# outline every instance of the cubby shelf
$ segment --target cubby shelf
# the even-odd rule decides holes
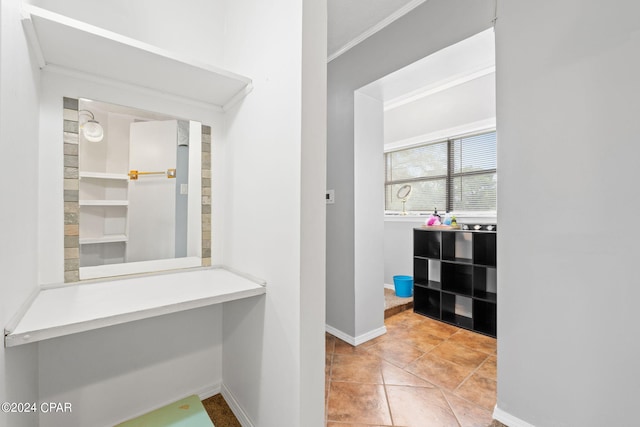
[[[87,244],[110,243],[123,242],[128,242],[128,236],[124,234],[119,234],[117,235],[108,235],[93,237],[84,237],[79,239],[79,243],[82,245]]]
[[[128,206],[128,200],[80,200],[79,203],[80,206],[103,206],[101,207],[110,206]]]
[[[429,289],[432,289],[441,290],[441,283],[437,281],[428,280],[430,281],[422,282],[414,282],[415,285],[418,286]]]
[[[473,331],[494,337],[496,336],[497,290],[496,249],[496,231],[431,229],[423,227],[414,229],[414,312]]]
[[[80,171],[79,174],[80,179],[91,179],[114,180],[129,180],[129,176],[126,174],[108,173],[98,172]]]

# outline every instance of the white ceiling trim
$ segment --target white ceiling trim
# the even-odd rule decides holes
[[[496,117],[490,118],[470,123],[417,136],[384,144],[384,151],[385,153],[419,146],[437,142],[441,142],[449,139],[460,138],[487,131],[494,131],[496,128]]]
[[[455,76],[435,84],[420,88],[384,103],[384,112],[418,100],[423,98],[471,81],[495,72],[495,65],[493,65],[473,72]]]
[[[327,63],[328,63],[335,59],[349,50],[366,39],[392,23],[426,1],[427,0],[413,0],[386,18],[379,22],[350,41],[333,53],[328,56]]]

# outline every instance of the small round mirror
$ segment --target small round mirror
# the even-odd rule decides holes
[[[405,206],[407,199],[409,196],[411,192],[412,188],[412,186],[408,184],[405,184],[399,188],[396,194],[398,198],[402,201],[402,215],[407,215],[406,209]]]
[[[412,186],[408,184],[405,184],[398,189],[397,194],[398,199],[407,199],[410,194],[412,190]]]

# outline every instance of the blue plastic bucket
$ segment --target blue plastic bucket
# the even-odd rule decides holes
[[[401,297],[411,297],[413,288],[413,280],[412,276],[400,275],[393,276],[393,277],[396,296]]]

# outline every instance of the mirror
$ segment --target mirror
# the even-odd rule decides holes
[[[197,122],[153,112],[91,100],[65,98],[65,282],[204,265],[210,265],[210,128]],[[77,211],[75,228],[67,212],[75,202]],[[74,131],[77,139],[75,153],[72,146]],[[77,232],[77,240],[68,234]]]
[[[398,199],[400,199],[402,203],[402,210],[401,214],[403,215],[407,215],[407,213],[405,207],[406,202],[410,195],[412,190],[412,186],[408,184],[405,184],[399,188],[396,195]]]

